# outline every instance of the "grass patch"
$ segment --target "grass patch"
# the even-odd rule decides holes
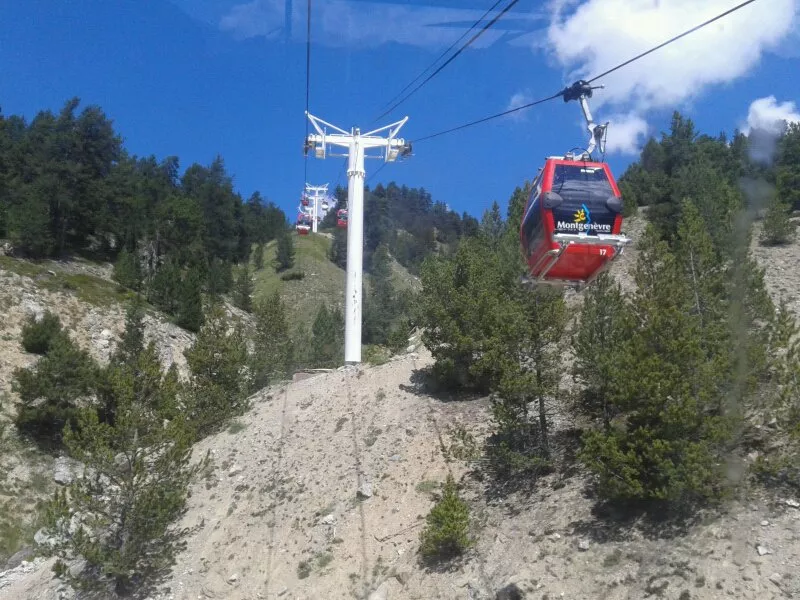
[[[228,432],[231,434],[236,434],[242,431],[246,428],[246,425],[240,421],[236,420],[229,425]]]
[[[606,555],[603,561],[604,567],[609,568],[613,567],[619,564],[621,560],[622,556],[622,552],[619,548],[615,548],[610,554]]]
[[[29,261],[18,259],[6,256],[0,256],[0,269],[15,273],[16,274],[21,276],[34,277],[43,273],[46,272],[46,269]]]
[[[37,521],[22,518],[19,506],[15,506],[12,501],[0,502],[0,565],[4,564],[6,560],[22,548],[32,546],[34,534],[38,528]],[[35,503],[38,510],[39,504]]]
[[[48,269],[33,262],[0,255],[0,269],[15,273],[19,275],[34,278],[39,277],[36,284],[52,292],[68,292],[73,293],[82,301],[99,306],[107,306],[128,301],[134,299],[135,293],[112,282],[89,274],[73,274],[54,271],[55,275],[49,274]]]
[[[107,306],[132,301],[136,296],[135,292],[122,287],[117,284],[92,275],[82,274],[65,274],[61,273],[42,282],[43,287],[54,292],[65,291],[72,292],[82,301],[98,306]]]
[[[299,579],[303,579],[307,578],[310,574],[312,570],[312,566],[310,560],[303,560],[298,564],[297,571],[297,575]]]
[[[290,271],[282,273],[275,272],[275,263],[277,244],[274,240],[266,244],[264,252],[264,268],[254,272],[254,301],[263,300],[278,291],[284,303],[294,308],[288,315],[292,330],[302,323],[307,324],[310,314],[312,321],[322,303],[326,303],[330,307],[335,306],[344,307],[345,272],[330,261],[327,255],[332,240],[321,235],[309,235],[307,236],[294,236],[295,252],[294,266]],[[284,280],[283,276],[297,272],[303,272],[305,278]]]
[[[323,568],[332,562],[334,557],[331,553],[322,553],[316,556],[316,563],[319,569]]]
[[[365,447],[370,447],[374,445],[378,439],[381,433],[383,433],[382,429],[378,428],[370,427],[364,440]]]
[[[312,321],[321,304],[325,303],[330,307],[338,306],[342,311],[344,306],[345,272],[329,260],[328,255],[332,240],[324,235],[318,234],[312,234],[305,236],[293,236],[295,251],[295,258],[293,268],[280,274],[275,271],[275,264],[277,245],[275,239],[264,246],[264,268],[256,271],[254,263],[255,251],[251,265],[254,276],[254,301],[263,300],[278,291],[284,303],[293,308],[288,315],[290,328],[294,330],[301,324],[308,326],[309,317]],[[419,283],[401,266],[393,261],[393,280],[398,284],[398,288],[419,287]],[[372,360],[365,358],[366,363],[381,364],[389,358],[388,350],[382,349],[374,355]],[[301,279],[295,278],[295,273],[301,273],[305,276]]]
[[[431,494],[437,491],[440,487],[440,483],[435,481],[429,480],[424,481],[420,482],[415,486],[415,490],[420,493],[425,494]]]
[[[333,561],[333,555],[329,553],[326,552],[322,553],[318,553],[312,558],[300,561],[297,568],[297,575],[299,579],[304,579],[308,577],[314,569],[315,566],[318,569],[322,569]]]
[[[389,361],[392,355],[391,351],[389,349],[382,346],[372,345],[364,345],[362,349],[363,362],[373,365],[378,366],[385,364]]]

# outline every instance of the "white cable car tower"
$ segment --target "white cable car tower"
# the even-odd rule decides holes
[[[305,154],[314,147],[316,158],[323,159],[328,155],[348,157],[348,207],[346,287],[345,302],[345,363],[356,364],[361,363],[362,299],[363,235],[365,158],[384,158],[385,162],[395,161],[400,156],[408,156],[412,147],[396,135],[407,120],[408,116],[399,121],[363,134],[355,127],[348,132],[312,115],[306,111],[307,116],[318,133],[308,135],[304,147]],[[348,149],[345,153],[335,154],[327,152],[328,145]],[[386,149],[379,155],[367,156],[365,151],[371,148]],[[386,137],[374,135],[384,131],[388,132]],[[335,133],[327,133],[327,128],[331,128]]]
[[[307,183],[305,185],[305,194],[311,203],[310,209],[312,217],[312,233],[318,233],[318,223],[320,219],[319,212],[320,206],[323,200],[326,198],[328,189],[328,183],[321,186],[313,186]]]

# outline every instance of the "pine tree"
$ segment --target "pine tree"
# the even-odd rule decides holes
[[[184,275],[180,286],[181,292],[178,299],[177,316],[176,323],[181,327],[194,332],[199,331],[204,322],[202,292],[202,285],[200,275],[197,269],[193,267],[188,270]]]
[[[364,326],[363,338],[368,343],[385,345],[393,323],[396,319],[398,306],[396,301],[397,293],[394,288],[392,281],[391,261],[386,244],[381,244],[373,254],[371,262],[371,280],[370,292],[365,295]]]
[[[19,396],[21,401],[15,421],[20,431],[31,437],[44,447],[57,449],[60,445],[65,424],[74,424],[78,413],[78,406],[94,395],[98,384],[99,367],[87,352],[80,349],[67,334],[61,334],[53,337],[44,356],[30,368],[15,370],[12,388]]]
[[[57,337],[66,335],[63,329],[58,315],[51,313],[49,310],[44,312],[41,319],[37,320],[35,315],[31,315],[23,325],[21,338],[22,345],[26,352],[43,355],[48,353],[54,341]]]
[[[613,361],[616,349],[626,339],[630,320],[627,313],[627,307],[620,287],[608,273],[602,273],[585,293],[578,328],[572,339],[572,344],[575,355],[573,374],[576,381],[582,388],[582,408],[592,416],[601,418],[605,429],[609,429],[614,410],[609,395],[609,391],[614,373]]]
[[[256,271],[258,271],[264,268],[264,253],[265,249],[263,243],[259,243],[256,247],[254,257],[254,267]]]
[[[16,200],[8,209],[8,230],[12,243],[29,255],[36,258],[52,255],[57,248],[50,229],[51,217],[48,204],[39,191],[30,188],[18,190]]]
[[[420,536],[420,552],[425,559],[432,560],[446,560],[462,554],[475,543],[469,536],[469,507],[460,497],[452,475],[448,475],[443,490],[441,499],[436,503],[426,518],[426,525]]]
[[[619,412],[608,430],[593,430],[585,435],[580,457],[598,477],[600,493],[607,498],[669,501],[678,503],[717,498],[723,493],[722,453],[730,436],[731,418],[723,413],[719,392],[724,389],[729,373],[717,371],[707,361],[699,315],[692,314],[693,296],[675,257],[649,226],[639,246],[640,253],[635,270],[636,291],[631,302],[631,313],[635,318],[626,340],[612,350],[609,398]]]
[[[144,341],[144,334],[145,330],[144,321],[144,309],[140,299],[138,298],[127,307],[126,315],[125,328],[119,344],[116,349],[112,357],[111,363],[130,363],[143,352],[145,346]]]
[[[492,208],[484,212],[481,223],[481,230],[483,235],[487,237],[491,244],[498,241],[504,230],[504,224],[497,201],[493,201]]]
[[[234,288],[234,292],[233,301],[235,306],[247,312],[252,312],[252,303],[253,283],[248,266],[245,264],[240,270]]]
[[[261,389],[269,384],[274,378],[283,378],[290,374],[294,361],[294,348],[289,332],[285,306],[277,290],[273,295],[257,304],[254,314],[256,320],[253,341],[254,346],[251,362],[251,370],[253,374],[252,390]]]
[[[284,230],[278,238],[276,260],[276,271],[279,272],[292,268],[294,264],[295,249],[293,239],[291,235],[288,231]]]
[[[344,363],[344,318],[338,309],[329,310],[323,303],[319,310],[312,325],[311,360],[314,367],[321,368],[335,368]]]
[[[791,243],[796,235],[796,227],[790,219],[790,206],[788,203],[781,201],[779,196],[775,196],[768,206],[767,210],[763,223],[763,229],[760,236],[760,242],[764,245],[781,245]]]
[[[114,266],[113,278],[119,283],[124,286],[137,291],[141,290],[142,278],[141,266],[136,253],[132,253],[124,248],[118,256]]]
[[[510,326],[505,311],[510,306],[505,297],[508,286],[510,269],[514,270],[516,265],[504,262],[500,252],[491,248],[486,237],[462,239],[453,257],[428,257],[422,265],[421,278],[423,287],[418,308],[418,322],[423,331],[423,342],[435,358],[433,373],[436,380],[445,387],[461,387],[478,391],[489,391],[497,381],[501,371],[496,361],[497,355],[485,353],[485,345],[494,338],[495,332]]]
[[[228,293],[233,287],[233,280],[231,264],[218,258],[215,258],[210,262],[207,280],[207,291],[211,298],[218,298],[220,295]]]
[[[494,372],[492,387],[498,393],[491,404],[497,438],[491,455],[499,472],[507,474],[524,471],[534,474],[549,466],[551,457],[549,438],[548,405],[558,396],[558,385],[561,373],[562,342],[567,314],[562,295],[559,291],[551,289],[536,290],[514,289],[510,280],[503,292],[498,293],[496,308],[498,321],[495,329],[484,343],[484,354],[480,363],[490,363]]]
[[[247,353],[246,341],[240,323],[231,327],[224,310],[219,304],[213,304],[210,309],[192,347],[184,352],[192,375],[189,387],[189,398],[188,417],[196,436],[202,437],[218,429],[226,420],[243,412],[247,407],[246,399],[250,384],[246,375]]]
[[[337,228],[333,234],[333,240],[329,250],[328,256],[331,261],[339,267],[346,270],[347,256],[347,232],[345,229]]]
[[[147,594],[167,575],[182,544],[183,531],[172,526],[184,512],[189,484],[208,461],[202,460],[191,466],[191,437],[184,418],[173,410],[169,413],[172,419],[164,425],[161,407],[176,405],[175,390],[166,384],[153,345],[141,355],[132,357],[132,362],[109,368],[107,386],[116,407],[114,423],[102,422],[93,409],[82,409],[76,426],[67,428],[64,439],[71,456],[86,465],[87,475],[74,481],[69,488],[69,504],[58,493],[49,507],[51,533],[61,541],[54,550],[60,559],[54,569],[80,588],[97,591],[104,595],[127,596],[134,592]],[[76,575],[71,574],[63,562],[83,558],[86,566]]]
[[[148,288],[147,295],[149,301],[166,313],[174,315],[177,313],[179,305],[181,293],[181,271],[175,260],[168,258],[157,268]]]

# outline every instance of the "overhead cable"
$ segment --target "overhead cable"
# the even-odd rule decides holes
[[[309,122],[306,116],[309,112],[310,82],[310,63],[311,41],[311,0],[307,0],[307,30],[306,53],[306,95],[305,102],[306,108],[304,117],[305,123],[305,135],[304,142],[308,139],[309,131]],[[308,156],[306,152],[304,162],[304,186],[308,179]]]
[[[449,58],[424,80],[413,89],[404,97],[376,118],[377,121],[390,113],[404,102],[438,74],[484,33],[490,28],[520,0],[511,0],[508,5],[490,21],[467,42],[463,45]]]
[[[591,83],[617,70],[634,62],[639,59],[680,39],[756,1],[757,0],[747,0],[738,5],[682,33],[677,35],[662,43],[638,55],[603,72],[586,81],[586,83]],[[442,131],[413,140],[415,143],[431,139],[514,113],[562,96],[573,86],[569,86],[553,95],[509,110],[498,113]]]
[[[589,84],[651,53],[718,20],[756,1],[757,0],[746,0],[746,1],[696,26],[626,61],[588,80]]]
[[[388,106],[404,93],[408,89],[422,77],[450,52],[454,48],[474,29],[485,19],[487,15],[494,11],[503,0],[496,0],[494,4],[468,29],[449,47],[444,51],[427,67],[392,98],[387,102],[386,102],[384,106]]]

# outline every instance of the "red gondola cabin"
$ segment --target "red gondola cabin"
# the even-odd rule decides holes
[[[337,227],[342,228],[347,228],[347,222],[348,218],[347,209],[338,209],[337,212]]]
[[[607,164],[603,163],[561,158],[548,158],[543,169],[534,182],[532,191],[527,203],[520,231],[521,246],[527,261],[530,276],[538,283],[579,284],[588,283],[607,267],[621,252],[628,239],[620,233],[622,222],[622,202],[621,195]]]
[[[307,235],[311,229],[311,221],[309,216],[303,213],[300,213],[297,220],[296,229],[299,235]]]

